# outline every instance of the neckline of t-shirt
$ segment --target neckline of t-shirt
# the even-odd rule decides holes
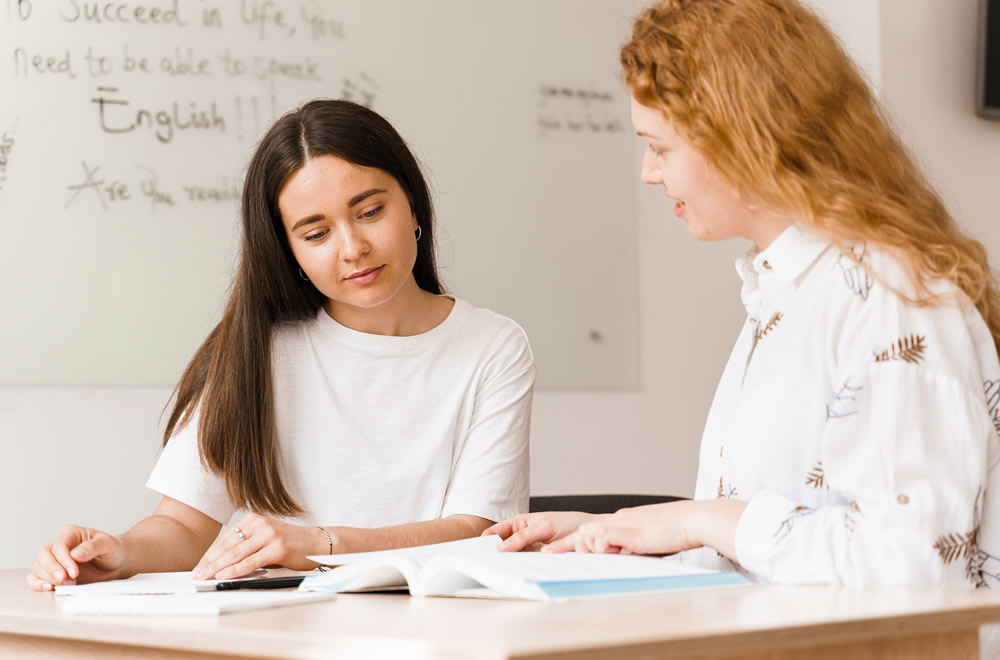
[[[436,326],[425,332],[416,335],[404,336],[395,336],[367,333],[355,330],[341,324],[331,317],[322,307],[318,310],[316,320],[317,326],[326,334],[361,348],[403,350],[420,347],[436,341],[450,333],[468,311],[469,303],[452,295],[442,294],[443,296],[454,300],[454,305],[446,318]]]

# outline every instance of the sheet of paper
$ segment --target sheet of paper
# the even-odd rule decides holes
[[[60,607],[64,613],[75,615],[217,615],[225,613],[293,605],[333,599],[335,594],[322,592],[280,591],[214,591],[201,593],[149,594],[140,595],[100,594],[60,599]]]
[[[59,596],[93,594],[113,594],[122,595],[194,593],[204,591],[214,591],[217,580],[194,580],[190,572],[170,572],[139,574],[123,580],[116,580],[80,585],[57,585],[54,592]],[[262,577],[267,573],[266,568],[258,570],[240,579],[250,579]]]

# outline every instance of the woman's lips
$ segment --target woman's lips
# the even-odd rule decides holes
[[[359,285],[368,284],[375,281],[380,275],[384,268],[385,265],[381,266],[365,269],[349,276],[345,278],[348,282]]]

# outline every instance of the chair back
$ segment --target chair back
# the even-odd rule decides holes
[[[530,496],[529,501],[529,512],[554,511],[580,511],[593,514],[615,513],[618,509],[688,499],[683,497],[658,495],[622,494],[591,494],[585,495]]]

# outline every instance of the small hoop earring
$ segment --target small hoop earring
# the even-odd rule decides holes
[[[416,240],[419,241],[421,237],[422,233],[422,228],[419,224],[417,228],[415,231],[416,236]]]
[[[301,267],[298,268],[298,272],[299,274],[301,279],[305,281],[310,281],[309,279],[304,273],[301,268]]]

